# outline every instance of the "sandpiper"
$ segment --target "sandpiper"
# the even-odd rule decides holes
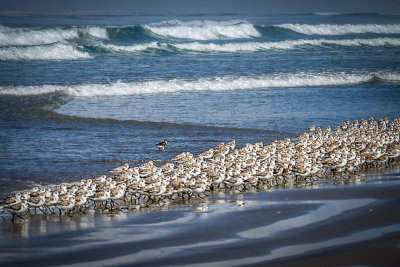
[[[12,215],[12,221],[14,220],[15,216],[16,216],[24,220],[24,218],[20,215],[26,212],[28,210],[29,206],[26,202],[21,202],[17,204],[11,206],[5,207],[5,210],[9,211]]]
[[[17,192],[15,195],[15,196],[5,199],[3,203],[2,204],[6,207],[7,207],[21,203],[21,195],[22,197],[21,193]]]
[[[45,203],[44,205],[46,209],[50,210],[51,213],[54,213],[54,211],[50,208],[59,202],[59,193],[58,191],[54,191],[50,196],[46,197],[45,198]]]
[[[161,202],[166,198],[174,199],[180,197],[196,195],[200,197],[206,192],[220,189],[230,191],[233,187],[240,190],[267,185],[271,187],[284,182],[300,181],[313,182],[315,178],[321,177],[331,172],[335,177],[338,172],[343,177],[344,172],[350,173],[380,164],[389,164],[400,156],[400,118],[396,118],[388,125],[387,117],[377,121],[370,117],[368,121],[364,119],[350,123],[347,118],[341,127],[336,127],[333,133],[329,125],[322,131],[320,127],[311,126],[308,133],[300,135],[295,143],[288,138],[283,140],[273,140],[271,144],[265,146],[261,141],[235,150],[235,140],[227,144],[221,143],[215,148],[199,154],[195,158],[191,152],[183,152],[170,160],[174,162],[158,167],[151,161],[130,169],[129,164],[111,170],[113,177],[102,176],[94,179],[83,180],[77,183],[65,183],[49,188],[35,188],[19,193],[3,202],[2,210],[11,212],[14,218],[31,208],[44,207],[51,208],[56,207],[61,211],[73,212],[73,207],[80,207],[87,204],[89,199],[95,202],[105,202],[104,207],[106,207],[107,201],[111,201],[111,209],[120,204],[117,200],[126,200],[128,194],[139,203],[145,199]],[[168,140],[155,145],[163,150]]]
[[[32,197],[27,201],[29,205],[35,209],[35,215],[36,213],[36,208],[42,209],[41,208],[45,203],[45,195],[40,195],[36,197]]]
[[[125,163],[125,164],[116,168],[115,168],[108,171],[114,174],[118,174],[129,169],[130,165],[129,167],[129,163]]]
[[[164,150],[168,142],[168,139],[164,139],[164,141],[156,144],[155,146],[157,146],[160,150]]]
[[[65,211],[65,214],[69,213],[73,208],[75,205],[75,196],[73,196],[68,199],[64,201],[57,203],[56,206],[59,210],[59,214],[60,216],[62,215],[62,211]]]

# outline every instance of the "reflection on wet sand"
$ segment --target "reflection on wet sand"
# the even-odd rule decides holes
[[[103,224],[117,220],[123,220],[127,218],[126,213],[120,211],[106,214],[101,214],[93,212],[88,212],[85,214],[78,214],[71,216],[58,216],[41,214],[31,215],[24,220],[17,220],[13,221],[3,218],[2,229],[2,233],[9,233],[15,236],[27,238],[31,236],[43,235],[67,231],[75,231],[96,226],[96,224]]]
[[[0,219],[0,264],[11,265],[61,265],[78,266],[84,261],[87,266],[127,264],[132,265],[196,264],[209,265],[240,265],[248,263],[263,263],[289,257],[303,257],[302,254],[312,253],[315,249],[328,250],[336,246],[365,242],[400,232],[399,223],[400,215],[391,211],[400,204],[399,173],[373,174],[368,173],[360,179],[362,186],[334,186],[327,181],[304,186],[300,191],[297,185],[289,190],[282,185],[279,189],[243,193],[233,191],[229,193],[218,192],[203,199],[197,198],[176,201],[172,204],[125,207],[111,211],[107,210],[89,210],[83,214],[74,214],[70,216],[46,215],[40,214],[27,216],[27,220],[17,220],[13,222],[8,218]],[[370,181],[382,179],[390,179],[390,183],[378,184]],[[81,249],[87,251],[84,260],[80,254]]]
[[[244,196],[241,191],[233,189],[229,193],[221,192],[215,192],[211,195],[204,198],[178,199],[173,201],[159,204],[155,203],[148,205],[122,205],[117,209],[112,210],[108,209],[99,209],[93,210],[89,209],[82,213],[73,214],[70,216],[59,216],[56,214],[43,214],[39,211],[35,214],[30,214],[25,216],[25,220],[17,220],[11,221],[5,213],[2,216],[3,223],[1,224],[4,232],[12,233],[17,236],[28,237],[31,235],[52,233],[62,231],[73,231],[90,227],[93,227],[96,221],[103,223],[113,220],[121,220],[126,219],[128,215],[126,213],[167,211],[172,209],[192,207],[193,211],[204,213],[208,211],[208,205],[211,203],[217,204],[228,203],[235,203],[239,206],[245,206]],[[246,193],[250,194],[258,192],[273,192],[277,190],[302,189],[319,189],[337,185],[376,184],[384,183],[388,178],[392,182],[400,182],[400,175],[396,175],[400,172],[400,164],[390,168],[389,175],[387,167],[370,169],[367,173],[344,179],[322,180],[306,181],[295,184],[289,182],[283,183],[274,187],[267,187],[262,190],[247,190]]]

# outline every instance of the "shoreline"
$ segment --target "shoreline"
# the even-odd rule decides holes
[[[114,16],[110,13],[79,16],[64,14],[32,16],[9,12],[11,16],[0,16],[1,47],[0,108],[1,146],[0,157],[0,266],[296,266],[400,266],[400,28],[400,17],[372,14],[309,14],[262,16],[218,14],[214,15],[144,14],[136,16]]]
[[[313,125],[293,141],[289,138],[281,140],[276,139],[266,146],[261,141],[254,144],[247,143],[243,148],[236,148],[236,139],[227,143],[221,142],[215,147],[196,155],[189,152],[183,152],[170,159],[170,161],[161,166],[156,166],[152,160],[132,168],[128,163],[107,171],[113,176],[104,175],[91,179],[84,179],[75,183],[63,183],[49,187],[37,187],[17,193],[3,202],[0,210],[10,212],[13,220],[17,217],[24,220],[22,215],[30,212],[33,207],[37,213],[37,208],[44,214],[54,214],[57,209],[60,216],[72,213],[83,213],[90,209],[96,210],[100,207],[103,213],[105,209],[130,209],[130,206],[147,206],[154,203],[160,205],[194,197],[203,198],[212,192],[255,191],[272,188],[278,185],[312,184],[321,179],[343,180],[354,177],[370,169],[383,166],[387,167],[398,164],[400,159],[400,119],[396,118],[391,122],[385,117],[375,121],[372,117],[368,120],[363,119],[351,122],[347,119],[332,132],[331,127],[327,126],[324,130]],[[164,141],[155,145],[160,150],[164,150],[169,140],[164,138]]]
[[[389,176],[397,182],[365,183],[353,186],[344,185],[322,186],[317,188],[283,189],[236,194],[213,194],[205,200],[195,200],[179,205],[168,206],[154,211],[150,209],[138,212],[129,212],[76,214],[71,217],[33,215],[30,220],[13,222],[4,219],[0,224],[2,235],[0,242],[0,262],[4,264],[16,264],[22,266],[39,264],[43,266],[57,265],[76,266],[83,264],[90,266],[119,265],[205,265],[262,265],[266,263],[273,266],[282,266],[286,264],[317,266],[327,260],[328,265],[343,265],[375,263],[379,265],[400,263],[398,243],[400,243],[400,214],[394,212],[400,203],[400,172],[396,169],[385,174],[371,174],[368,180]],[[359,256],[368,251],[368,257]]]

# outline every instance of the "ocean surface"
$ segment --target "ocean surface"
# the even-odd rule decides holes
[[[276,138],[288,137],[293,138],[313,124],[322,127],[339,125],[346,119],[377,118],[387,116],[390,120],[400,115],[400,16],[373,14],[318,14],[254,16],[222,15],[151,15],[102,16],[60,15],[0,16],[0,196],[4,197],[14,190],[96,177],[125,162],[138,165],[145,161],[154,160],[160,164],[184,151],[199,153],[213,147],[222,141],[236,140],[239,146],[260,141],[267,143]],[[153,145],[166,138],[170,141],[165,151],[160,151]]]

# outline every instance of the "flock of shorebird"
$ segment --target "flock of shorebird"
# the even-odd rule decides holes
[[[1,210],[10,212],[13,219],[38,208],[44,213],[54,213],[58,210],[59,214],[69,214],[73,212],[85,212],[87,208],[116,209],[124,206],[158,204],[181,198],[202,197],[208,192],[217,191],[243,190],[253,188],[270,187],[283,182],[293,182],[306,181],[311,182],[327,175],[339,175],[343,177],[377,165],[387,164],[400,159],[400,116],[391,122],[385,117],[376,121],[372,118],[351,122],[347,119],[332,131],[329,126],[324,129],[313,125],[294,142],[289,139],[275,140],[267,146],[262,143],[249,144],[237,149],[235,139],[227,144],[223,143],[196,156],[189,152],[183,152],[164,165],[156,167],[152,160],[134,168],[126,164],[109,171],[113,175],[81,180],[76,183],[64,183],[50,187],[34,188],[22,192],[18,192],[13,196],[4,200]],[[163,150],[169,140],[155,145]]]

